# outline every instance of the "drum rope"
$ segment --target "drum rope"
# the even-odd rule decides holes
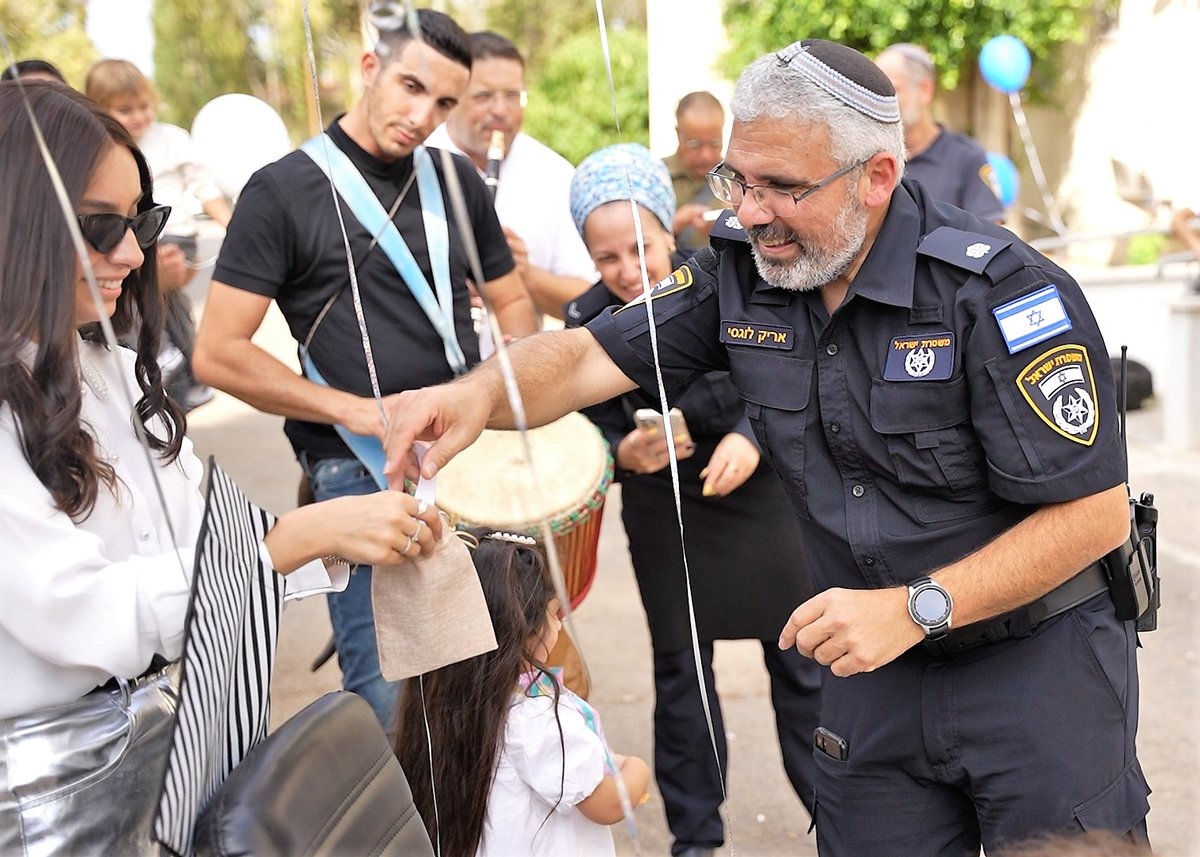
[[[722,794],[721,811],[725,818],[727,837],[730,854],[736,854],[733,825],[729,812],[724,770],[721,761],[702,660],[683,518],[679,470],[674,431],[666,430],[669,469],[680,541],[691,643],[701,702]],[[642,297],[646,310],[657,390],[664,427],[671,427],[668,401],[660,356],[652,290],[645,258],[645,242],[630,172],[627,165],[625,171],[642,281]],[[618,140],[623,142],[613,69],[602,0],[595,0],[602,53],[609,85],[611,107]]]

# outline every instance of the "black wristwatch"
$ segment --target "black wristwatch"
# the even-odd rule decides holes
[[[950,626],[953,603],[952,596],[941,586],[925,575],[908,584],[908,612],[913,621],[923,629],[927,640],[938,640],[947,635]]]

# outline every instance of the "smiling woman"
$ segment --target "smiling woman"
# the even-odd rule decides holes
[[[164,310],[151,259],[167,211],[154,203],[148,165],[122,125],[81,94],[55,82],[0,83],[0,251],[0,469],[6,489],[0,496],[0,770],[0,850],[2,854],[67,853],[158,854],[149,833],[179,685],[178,667],[203,506],[199,489],[203,468],[184,436],[182,414],[166,396],[156,360]],[[287,577],[288,598],[344,587],[350,562],[394,564],[432,549],[442,530],[439,518],[414,498],[387,492],[310,506],[281,516],[258,547],[264,564]],[[104,316],[121,335],[139,318],[136,352],[104,342],[98,322]],[[42,160],[32,119],[36,120],[72,210],[64,212]],[[77,222],[87,253],[76,256],[69,227]],[[320,556],[345,556],[328,571]]]

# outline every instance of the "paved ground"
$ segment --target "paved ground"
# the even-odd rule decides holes
[[[1200,803],[1200,748],[1196,725],[1200,679],[1200,516],[1200,451],[1180,452],[1164,448],[1159,441],[1159,415],[1154,407],[1129,415],[1130,459],[1134,490],[1155,492],[1161,512],[1160,563],[1166,602],[1158,632],[1148,635],[1139,659],[1142,678],[1140,754],[1152,787],[1151,834],[1159,854],[1176,857],[1200,854],[1200,828],[1195,807]],[[809,821],[782,774],[768,698],[768,686],[757,643],[717,643],[716,669],[730,741],[728,824],[731,836],[721,855],[815,855],[812,837],[805,833]],[[576,616],[582,645],[591,665],[594,701],[602,714],[610,741],[617,751],[651,758],[650,712],[653,704],[648,639],[618,515],[619,490],[610,495],[602,532],[599,579]],[[200,455],[214,454],[256,503],[277,512],[293,507],[298,470],[281,432],[281,419],[260,414],[220,394],[216,400],[193,413],[190,433]],[[311,674],[306,665],[328,638],[328,619],[323,600],[314,599],[291,606],[285,616],[278,677],[274,691],[274,718],[277,723],[340,682],[335,665]],[[639,813],[636,839],[623,829],[616,830],[619,854],[669,854],[669,842],[657,793]],[[261,341],[283,356],[291,352],[281,320],[271,315]]]

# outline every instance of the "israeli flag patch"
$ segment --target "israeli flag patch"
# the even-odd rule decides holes
[[[1037,291],[992,309],[1010,354],[1014,354],[1024,349],[1071,329],[1072,325],[1055,285],[1049,285]]]

